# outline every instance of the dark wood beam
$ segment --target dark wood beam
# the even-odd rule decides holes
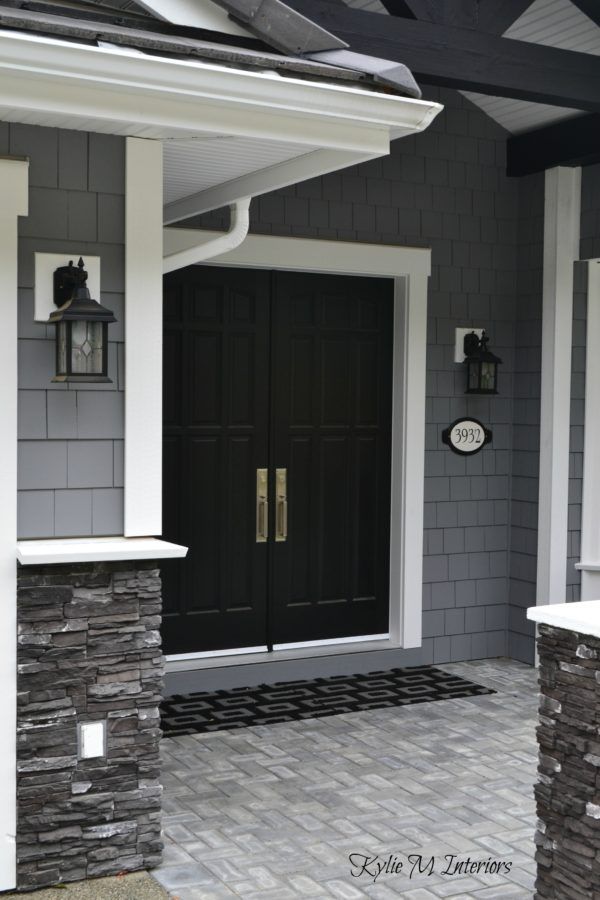
[[[346,41],[354,51],[402,63],[408,66],[419,82],[484,93],[493,96],[503,96],[600,113],[600,57],[510,39],[470,29],[394,17],[337,6],[323,0],[285,0],[291,5]]]
[[[587,165],[600,163],[600,114],[593,114],[567,119],[524,134],[512,136],[507,142],[507,174],[511,176],[521,176],[537,172],[560,165]]]
[[[407,18],[415,18],[413,13],[406,0],[381,0],[382,4],[390,15]]]
[[[433,22],[452,24],[462,27],[476,27],[478,18],[478,0],[380,0],[384,6],[391,15]]]
[[[599,0],[571,0],[575,5],[596,24],[600,26],[600,4]]]
[[[533,0],[501,0],[479,0],[478,27],[483,31],[493,34],[502,35],[532,4]]]

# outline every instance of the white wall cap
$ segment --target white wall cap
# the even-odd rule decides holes
[[[21,565],[51,564],[78,562],[109,561],[174,558],[186,556],[188,548],[180,545],[150,537],[128,538],[117,536],[111,537],[34,540],[17,541],[17,558]]]
[[[574,603],[542,605],[527,609],[527,618],[538,623],[600,638],[600,600],[573,602]]]

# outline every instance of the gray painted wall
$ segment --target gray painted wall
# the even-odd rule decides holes
[[[21,538],[119,534],[123,532],[123,423],[124,151],[124,140],[116,137],[4,123],[0,127],[0,153],[28,156],[30,160],[30,215],[19,222],[19,428],[18,533]],[[80,253],[101,256],[102,302],[116,313],[117,323],[109,327],[109,374],[112,384],[70,386],[50,382],[54,372],[54,327],[33,321],[34,252],[65,252],[65,262]]]

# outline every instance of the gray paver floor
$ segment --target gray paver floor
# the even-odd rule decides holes
[[[535,819],[533,792],[536,768],[537,672],[509,659],[447,665],[444,669],[498,689],[497,694],[251,728],[163,740],[165,860],[153,876],[180,900],[206,900],[241,897],[250,900],[281,900],[331,898],[430,900],[437,898],[496,900],[532,897],[534,881],[533,838]],[[465,861],[511,863],[509,872],[447,872]],[[388,863],[388,869],[402,862],[402,870],[377,873],[377,862]]]

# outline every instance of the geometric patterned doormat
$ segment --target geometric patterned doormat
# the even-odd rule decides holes
[[[207,692],[197,692],[169,697],[162,704],[162,728],[166,737],[213,731],[238,729],[250,726],[272,724],[345,713],[496,693],[492,690],[431,666],[417,666],[350,676],[339,676]]]

